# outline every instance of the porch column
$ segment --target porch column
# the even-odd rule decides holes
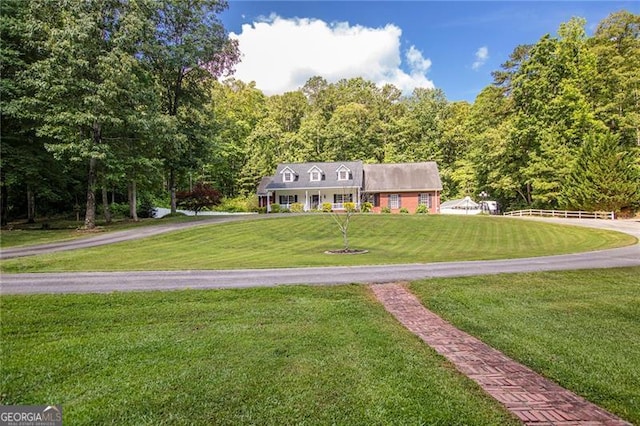
[[[308,192],[309,191],[305,190],[305,202],[304,211],[309,211],[310,209],[310,202]]]
[[[267,191],[267,213],[270,213],[271,211],[270,199],[271,197],[271,192]]]
[[[321,190],[318,190],[318,206],[316,208],[317,210],[321,210],[323,208],[321,207],[323,203],[322,197]]]

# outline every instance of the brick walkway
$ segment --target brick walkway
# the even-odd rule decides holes
[[[455,365],[457,369],[480,385],[484,390],[501,403],[527,425],[631,425],[624,421],[516,362],[477,339],[457,329],[421,305],[418,299],[400,284],[385,284],[370,286],[378,299],[402,324]]]

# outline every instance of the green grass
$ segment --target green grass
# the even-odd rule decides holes
[[[102,221],[97,222],[98,226],[96,230],[90,232],[81,230],[82,223],[76,221],[56,219],[54,220],[44,220],[33,224],[25,223],[16,223],[11,225],[11,229],[4,229],[0,231],[0,248],[36,245],[63,241],[92,236],[98,233],[124,230],[138,227],[151,226],[172,223],[195,221],[199,221],[212,216],[176,216],[176,217],[157,219],[140,219],[137,223],[127,219],[123,220],[115,220],[108,225]],[[44,226],[49,229],[43,229]]]
[[[387,314],[364,286],[286,287],[267,289],[64,295],[2,296],[2,346],[0,404],[62,404],[65,424],[261,424],[341,424],[384,425],[389,424],[492,425],[517,424],[501,407]]]
[[[419,296],[424,305],[455,325],[567,388],[635,424],[640,424],[640,267],[622,269],[556,272],[430,280],[412,283],[411,290]]]
[[[616,232],[497,217],[410,216],[406,215],[360,215],[353,218],[350,230],[351,248],[369,249],[369,254],[353,256],[324,255],[323,251],[341,248],[342,240],[335,224],[328,215],[304,215],[281,218],[239,222],[200,227],[141,240],[90,249],[2,261],[0,267],[3,272],[143,270],[263,268],[371,264],[415,263],[526,257],[586,251],[628,245],[636,241],[633,237]]]

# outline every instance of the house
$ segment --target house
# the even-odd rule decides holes
[[[430,162],[395,164],[364,164],[360,161],[350,162],[305,163],[288,163],[278,165],[275,175],[263,178],[258,187],[259,206],[271,211],[270,205],[277,204],[284,208],[290,208],[294,204],[300,204],[305,211],[320,210],[324,203],[330,203],[333,211],[344,210],[344,203],[353,202],[359,209],[362,202],[371,202],[374,212],[380,212],[387,207],[393,212],[399,212],[402,207],[413,213],[419,205],[425,205],[431,213],[438,213],[442,186],[436,163]]]
[[[366,200],[372,203],[374,212],[379,212],[388,207],[392,213],[404,208],[413,213],[421,205],[425,205],[430,213],[438,213],[440,205],[440,194],[443,189],[436,162],[419,162],[415,163],[377,164],[364,164],[364,192]]]

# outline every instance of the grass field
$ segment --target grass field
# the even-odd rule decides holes
[[[409,288],[420,297],[424,305],[455,325],[555,381],[635,424],[640,424],[640,267],[623,269],[556,272],[433,280],[415,282]]]
[[[390,424],[495,425],[518,424],[500,406],[388,315],[364,286],[293,287],[243,290],[161,292],[94,295],[2,296],[2,346],[0,404],[62,404],[65,424],[258,424],[262,425],[313,424],[385,425]]]
[[[332,256],[322,254],[326,250],[342,248],[342,240],[335,224],[328,215],[303,215],[288,217],[205,226],[141,240],[84,250],[3,261],[0,265],[2,272],[144,270],[216,269],[288,267],[437,262],[459,260],[479,260],[536,256],[577,252],[622,246],[634,243],[636,239],[627,235],[608,231],[497,217],[470,217],[395,215],[357,215],[352,220],[350,235],[351,247],[370,250],[368,254],[356,256]]]
[[[44,221],[32,224],[26,223],[17,223],[11,225],[11,230],[7,229],[0,230],[0,248],[4,248],[42,244],[69,240],[93,236],[97,233],[117,231],[129,229],[137,227],[152,226],[170,223],[174,223],[203,220],[211,216],[177,216],[158,219],[142,219],[137,222],[129,220],[114,220],[111,224],[107,225],[102,221],[98,221],[98,225],[97,229],[91,232],[84,231],[79,229],[83,224],[80,222],[60,219],[48,221]]]

